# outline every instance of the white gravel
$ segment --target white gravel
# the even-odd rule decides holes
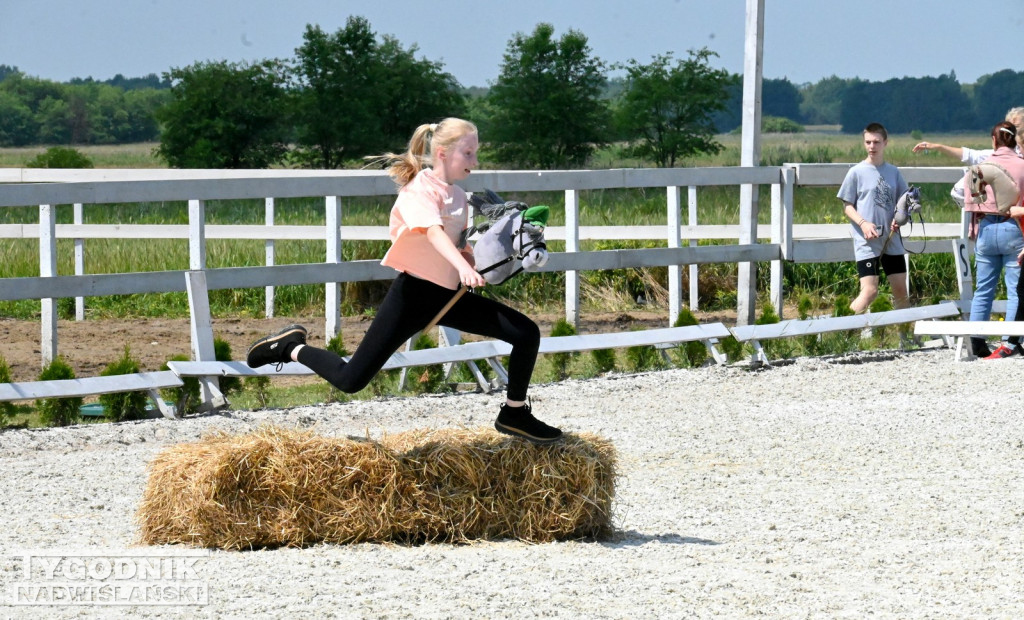
[[[425,427],[491,425],[500,396],[475,394],[383,400],[167,420],[0,433],[0,617],[319,617],[514,618],[540,616],[583,618],[746,616],[836,618],[1024,617],[1024,433],[1017,379],[1024,365],[1019,359],[956,364],[949,349],[905,354],[862,354],[840,358],[810,358],[759,372],[736,367],[681,370],[536,386],[531,391],[538,416],[569,431],[588,430],[613,440],[620,457],[615,540],[532,545],[509,541],[412,547],[369,544],[248,552],[214,552],[194,562],[195,575],[209,588],[207,605],[187,607],[14,606],[17,586],[51,584],[35,573],[26,579],[19,551],[36,549],[114,557],[137,550],[132,519],[143,491],[146,463],[161,449],[216,429],[243,433],[265,422],[314,428],[326,435],[363,435]],[[160,548],[146,551],[173,554],[182,548]]]

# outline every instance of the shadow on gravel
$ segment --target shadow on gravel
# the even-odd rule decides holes
[[[639,546],[654,542],[665,544],[717,546],[723,543],[711,540],[672,534],[651,535],[641,533],[634,530],[628,531],[616,531],[609,540],[600,542],[604,546],[618,548]]]

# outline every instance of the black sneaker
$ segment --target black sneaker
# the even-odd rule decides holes
[[[993,353],[984,339],[976,337],[971,337],[970,340],[971,341],[972,353],[975,357],[984,359]]]
[[[494,425],[496,430],[501,433],[522,438],[537,444],[546,444],[556,442],[562,438],[562,432],[557,428],[548,425],[535,418],[532,414],[530,405],[526,404],[520,407],[509,407],[506,403],[501,408]]]
[[[292,324],[275,334],[256,341],[248,350],[247,359],[247,365],[252,368],[257,368],[269,364],[281,365],[292,361],[288,355],[295,345],[306,343],[307,330],[302,325]]]

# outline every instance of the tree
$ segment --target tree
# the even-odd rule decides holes
[[[297,57],[294,68],[299,89],[297,101],[297,146],[292,157],[304,167],[332,169],[341,167],[348,161],[402,147],[418,125],[465,112],[465,102],[458,83],[439,63],[415,57],[416,45],[405,50],[394,37],[384,36],[379,43],[366,18],[354,16],[347,19],[346,26],[332,35],[325,33],[317,26],[306,26],[303,45],[296,50]]]
[[[847,89],[852,85],[862,82],[859,78],[845,79],[833,75],[812,85],[808,85],[802,88],[802,101],[800,105],[800,111],[803,118],[809,125],[834,125],[840,123],[840,108]]]
[[[487,96],[488,109],[492,112],[488,132],[484,137],[500,161],[523,167],[549,168],[583,164],[598,146],[605,144],[610,117],[608,106],[600,97],[606,82],[603,62],[593,56],[586,37],[578,31],[570,30],[557,41],[553,38],[553,26],[541,22],[529,37],[517,32],[508,44],[499,77]]]
[[[844,133],[856,133],[872,121],[882,122],[890,133],[908,133],[914,130],[929,132],[949,131],[972,126],[974,121],[970,101],[953,74],[936,77],[890,79],[884,82],[862,82],[853,84],[845,91],[840,110],[840,120]]]
[[[977,82],[974,89],[974,106],[976,121],[976,127],[987,131],[995,124],[1004,118],[1006,111],[1015,106],[1024,105],[1024,73],[1007,69],[991,74],[982,76]]]
[[[689,59],[672,62],[672,54],[656,55],[651,63],[645,65],[631,59],[626,65],[627,82],[619,103],[616,116],[617,124],[628,135],[637,137],[627,150],[634,156],[653,159],[660,167],[675,166],[679,159],[701,152],[716,153],[723,148],[714,138],[715,128],[712,115],[726,106],[726,89],[734,79],[727,71],[712,69],[707,60],[715,54],[705,48],[698,51],[691,51]]]
[[[415,129],[420,124],[449,116],[463,117],[467,109],[466,99],[461,93],[461,86],[451,74],[443,71],[441,63],[415,58],[416,45],[404,50],[396,39],[384,35],[382,43],[378,46],[379,72],[374,81],[382,99],[376,112],[381,125],[385,147],[391,150],[404,146]]]
[[[370,67],[376,44],[374,35],[365,17],[349,17],[344,28],[329,36],[318,27],[307,25],[302,46],[296,50],[296,70],[299,89],[296,105],[298,124],[294,158],[305,167],[331,169],[340,167],[346,158],[351,159],[368,154],[381,133],[374,112],[376,95],[370,77]]]
[[[157,118],[163,126],[157,153],[173,167],[184,168],[264,168],[281,161],[285,155],[288,135],[287,113],[289,96],[285,88],[286,75],[279,61],[267,60],[255,63],[200,62],[185,68],[173,68],[168,75],[173,84],[170,101],[157,111]]]

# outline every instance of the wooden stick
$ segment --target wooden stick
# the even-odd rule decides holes
[[[426,333],[438,324],[438,323],[453,306],[469,289],[460,284],[460,288],[447,303],[434,317],[426,327],[421,330],[421,333]]]

